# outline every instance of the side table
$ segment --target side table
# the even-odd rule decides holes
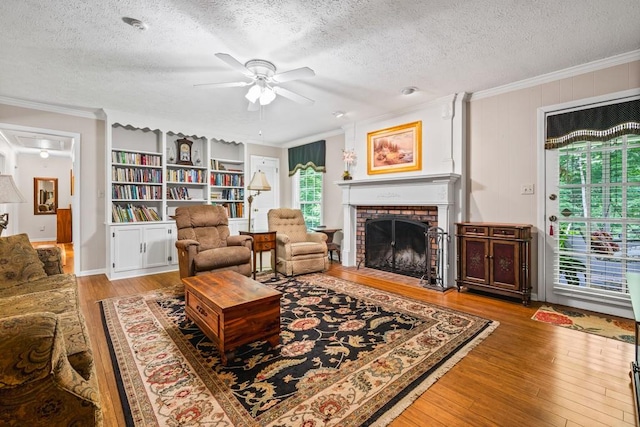
[[[253,274],[253,279],[256,279],[257,264],[256,261],[256,254],[260,252],[260,268],[262,271],[262,252],[267,251],[274,250],[275,261],[277,261],[277,256],[276,231],[240,231],[239,235],[247,235],[253,238],[252,250]],[[274,280],[277,280],[277,266],[274,270]]]
[[[327,235],[327,242],[326,242],[331,262],[333,261],[333,251],[336,251],[338,256],[338,261],[341,262],[340,245],[334,242],[333,241],[334,234],[342,229],[332,229],[320,227],[316,227],[311,229],[314,231],[323,233]]]

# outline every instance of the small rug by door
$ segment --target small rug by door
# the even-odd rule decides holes
[[[534,320],[584,332],[590,333],[606,337],[629,343],[635,343],[634,328],[634,321],[630,319],[611,318],[589,314],[584,312],[573,309],[548,306],[544,305],[539,308],[532,318]]]
[[[472,315],[421,302],[321,274],[313,274],[267,284],[284,293],[281,302],[281,344],[274,350],[264,341],[240,347],[223,367],[214,344],[185,316],[183,286],[131,296],[113,298],[101,302],[104,323],[120,388],[122,402],[128,425],[143,426],[335,426],[386,425],[423,392],[497,327],[499,323]]]

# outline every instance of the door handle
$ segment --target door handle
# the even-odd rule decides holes
[[[556,217],[558,216],[552,215],[548,217],[549,221],[554,222],[556,222],[558,218]]]

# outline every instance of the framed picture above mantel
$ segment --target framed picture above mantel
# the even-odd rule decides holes
[[[372,132],[367,133],[367,173],[370,175],[402,172],[417,171],[422,170],[422,157],[421,153],[422,137],[422,121],[418,121],[409,123]]]

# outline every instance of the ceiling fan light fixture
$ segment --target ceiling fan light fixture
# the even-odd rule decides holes
[[[247,100],[248,100],[252,103],[254,103],[260,98],[262,94],[263,88],[256,84],[249,89],[249,90],[245,96]]]
[[[48,150],[44,149],[41,149],[40,153],[40,157],[44,159],[48,158],[49,157],[49,153]]]
[[[269,87],[265,87],[259,99],[261,105],[267,105],[271,103],[276,97],[276,93]]]

